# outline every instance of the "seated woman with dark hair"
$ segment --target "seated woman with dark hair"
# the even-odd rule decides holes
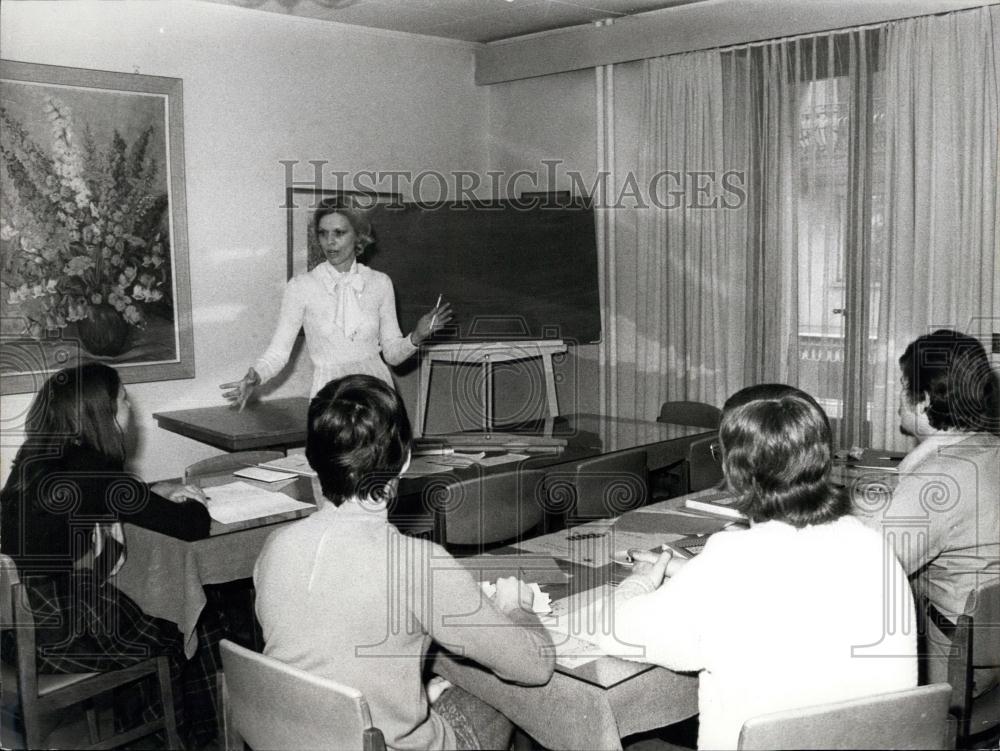
[[[850,515],[849,502],[828,483],[832,453],[829,420],[811,397],[794,389],[786,395],[733,402],[723,415],[720,431],[725,479],[752,525],[746,530],[721,532],[710,537],[702,553],[664,580],[671,553],[636,563],[633,574],[614,591],[614,628],[602,646],[613,655],[618,644],[641,645],[646,651],[643,660],[681,671],[700,671],[699,699],[700,719],[699,748],[736,748],[741,727],[750,717],[781,710],[913,687],[917,681],[915,632],[888,628],[887,624],[913,623],[913,602],[902,571],[879,537]]]
[[[912,341],[899,359],[902,385],[899,406],[900,430],[915,439],[916,445],[898,466],[898,482],[890,498],[857,496],[855,503],[858,515],[875,528],[888,533],[906,573],[915,575],[914,588],[928,597],[931,606],[926,643],[928,683],[947,680],[947,661],[955,619],[963,612],[968,595],[978,584],[1000,576],[1000,445],[996,377],[982,344],[977,339],[944,328]],[[1000,669],[976,670],[976,694],[998,684]]]
[[[494,600],[487,599],[473,577],[438,544],[400,534],[388,521],[387,508],[410,457],[411,427],[400,399],[391,387],[373,376],[353,375],[330,382],[313,398],[309,410],[306,455],[319,480],[324,499],[318,512],[271,535],[256,565],[257,611],[266,642],[265,653],[290,665],[354,687],[365,694],[375,725],[383,731],[388,747],[402,749],[507,748],[513,726],[503,715],[459,688],[448,688],[435,702],[422,681],[431,641],[477,661],[504,679],[533,686],[548,682],[555,664],[551,641],[531,609],[531,589],[513,577],[499,579]]]
[[[124,561],[126,540],[120,522],[129,521],[181,539],[192,540],[208,537],[211,522],[200,488],[166,482],[148,485],[125,470],[131,425],[131,404],[117,371],[103,364],[87,363],[59,371],[47,380],[29,408],[25,441],[15,457],[9,478],[0,495],[2,550],[14,560],[34,614],[38,672],[46,673],[101,671],[127,667],[157,654],[171,657],[178,725],[190,744],[198,746],[212,740],[216,732],[214,682],[218,661],[206,640],[191,662],[184,662],[181,636],[175,624],[145,614],[136,603],[114,586],[114,574]],[[5,661],[14,662],[13,633],[6,630],[2,646]],[[132,692],[139,705],[141,693]]]

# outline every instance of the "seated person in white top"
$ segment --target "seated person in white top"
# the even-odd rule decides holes
[[[745,720],[761,714],[913,687],[917,684],[916,631],[887,630],[886,623],[913,623],[913,599],[908,587],[885,587],[884,580],[905,581],[905,576],[879,536],[850,515],[849,502],[828,483],[832,452],[829,422],[812,398],[800,392],[775,398],[751,400],[723,414],[720,432],[725,480],[752,524],[748,530],[721,532],[710,537],[702,553],[679,568],[667,552],[646,562],[637,562],[633,574],[614,591],[613,633],[601,645],[613,655],[617,644],[640,645],[646,652],[642,660],[680,671],[699,671],[700,749],[735,749]],[[663,580],[669,564],[671,576]]]
[[[958,332],[942,329],[913,340],[900,358],[902,388],[899,402],[900,431],[913,437],[917,444],[898,466],[898,483],[890,497],[857,495],[855,499],[856,514],[890,539],[905,570],[912,576],[915,592],[926,595],[930,603],[925,645],[927,683],[945,681],[954,620],[963,612],[969,593],[979,584],[1000,577],[1000,437],[998,433],[996,378],[981,342]],[[997,685],[999,670],[976,670],[976,695]]]
[[[325,260],[310,271],[290,279],[285,289],[276,330],[268,347],[241,380],[222,384],[223,396],[242,409],[255,389],[278,374],[287,362],[299,331],[304,329],[313,369],[312,395],[330,380],[349,374],[362,373],[376,376],[392,386],[392,378],[386,363],[397,365],[413,355],[417,348],[451,319],[451,307],[441,302],[421,317],[410,334],[404,338],[397,322],[393,284],[388,276],[356,261],[375,240],[367,211],[335,204],[319,206],[313,217],[313,227]]]
[[[555,665],[551,640],[531,610],[531,589],[513,577],[498,579],[495,599],[488,599],[472,576],[438,544],[400,534],[387,520],[387,506],[410,456],[411,427],[396,391],[377,378],[356,374],[326,385],[310,403],[306,454],[325,496],[319,511],[271,535],[257,563],[254,578],[257,589],[256,609],[265,639],[265,653],[295,667],[352,686],[363,693],[390,749],[507,748],[513,727],[502,714],[457,687],[449,687],[432,704],[423,680],[432,641],[478,662],[505,680],[532,685],[546,684]]]

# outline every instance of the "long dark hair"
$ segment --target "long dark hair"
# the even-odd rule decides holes
[[[33,486],[45,471],[44,457],[59,457],[80,448],[98,454],[104,461],[103,469],[120,470],[124,468],[126,449],[125,437],[116,420],[117,402],[122,383],[116,370],[100,363],[86,363],[58,371],[47,380],[31,404],[26,424],[26,439],[16,455],[8,484],[4,491],[22,492]]]

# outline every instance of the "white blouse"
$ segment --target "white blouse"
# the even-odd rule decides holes
[[[622,644],[641,646],[645,655],[630,659],[662,665],[677,671],[699,671],[700,749],[736,749],[741,726],[748,718],[776,711],[910,688],[917,685],[916,634],[913,599],[903,570],[882,538],[850,515],[830,523],[797,529],[778,520],[757,524],[744,531],[720,532],[710,537],[703,552],[654,592],[643,592],[640,580],[626,579],[613,594],[615,605],[613,631],[601,640],[606,653],[628,656]]]
[[[254,365],[263,383],[274,377],[286,364],[300,328],[305,330],[307,348],[314,367],[311,393],[315,395],[329,380],[350,374],[369,374],[395,386],[386,363],[399,365],[418,349],[401,333],[397,319],[392,282],[387,275],[355,262],[350,270],[341,274],[326,263],[293,278],[286,285],[276,330],[268,347]],[[354,299],[345,301],[342,295],[349,295]]]

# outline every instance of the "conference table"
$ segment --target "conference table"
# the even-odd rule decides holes
[[[439,673],[500,709],[546,747],[620,748],[620,737],[685,719],[697,711],[697,678],[640,663],[592,654],[593,646],[567,635],[555,677],[544,687],[513,686],[474,665],[440,654],[434,662]],[[189,543],[126,523],[128,555],[115,584],[150,614],[179,624],[189,657],[197,649],[196,624],[206,601],[203,586],[250,577],[258,554],[270,533],[315,510],[311,507],[230,525],[213,521],[209,538]],[[552,597],[556,613],[583,599],[592,602],[629,571],[611,560],[616,550],[668,541],[671,528],[649,522],[666,520],[677,499],[628,513],[620,521],[602,520],[545,535],[481,556],[460,560],[477,578],[487,581],[512,572],[537,583]],[[588,457],[640,448],[646,449],[650,467],[665,466],[684,458],[688,442],[706,433],[700,428],[582,414],[565,416],[519,427],[523,435],[540,435],[555,439],[558,450],[547,449],[522,462],[449,469],[443,476],[455,480],[485,472],[511,472],[526,462],[534,470],[559,472],[565,465]],[[304,476],[270,484],[242,480],[311,504],[317,496],[314,479]],[[403,477],[399,494],[418,494],[429,477],[442,478],[439,474]],[[233,481],[231,471],[196,478],[205,489]],[[685,524],[685,517],[673,515],[674,523]]]
[[[708,434],[704,428],[619,417],[609,417],[591,413],[572,413],[555,417],[496,426],[489,432],[468,431],[437,436],[430,434],[422,436],[419,442],[431,444],[438,440],[446,442],[464,438],[468,446],[473,439],[479,439],[477,445],[487,447],[491,440],[501,449],[500,436],[510,435],[552,439],[562,450],[551,457],[549,464],[567,463],[601,454],[641,447],[647,449],[649,469],[658,469],[684,459],[687,446],[693,439]],[[287,449],[305,444],[308,399],[304,397],[288,397],[255,403],[240,411],[225,405],[157,413],[153,415],[160,428],[230,452],[259,449]]]

